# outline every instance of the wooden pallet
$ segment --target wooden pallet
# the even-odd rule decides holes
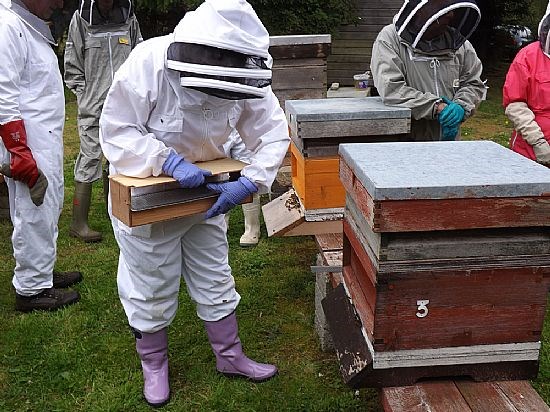
[[[446,380],[444,381],[426,381],[413,386],[384,388],[380,390],[380,397],[385,412],[549,412],[550,408],[531,386],[529,382],[524,380],[516,381],[476,382],[465,380]]]

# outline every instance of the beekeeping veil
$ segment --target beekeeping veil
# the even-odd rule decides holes
[[[174,30],[174,41],[168,48],[166,65],[170,69],[180,72],[180,82],[182,86],[196,89],[208,94],[230,100],[264,97],[271,80],[271,59],[268,53],[269,35],[250,4],[244,0],[207,0],[194,11],[188,12]]]
[[[122,24],[127,23],[128,19],[134,15],[133,5],[131,0],[113,0],[113,10],[110,16],[110,24]],[[101,21],[103,20],[96,0],[81,0],[79,8],[79,13],[81,18],[91,25],[98,25],[105,24]]]
[[[427,54],[459,49],[473,33],[481,18],[480,10],[474,0],[461,1],[457,0],[406,0],[398,13],[394,18],[394,23],[399,36],[414,49]]]
[[[542,49],[545,54],[550,58],[550,38],[549,34],[550,28],[550,1],[547,10],[544,17],[542,19],[539,24],[538,31],[539,41]]]

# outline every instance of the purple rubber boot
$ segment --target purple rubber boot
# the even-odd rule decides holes
[[[167,328],[153,333],[147,333],[135,331],[136,339],[136,349],[141,361],[144,380],[144,395],[146,400],[149,405],[156,407],[162,406],[168,402],[170,393],[168,378],[168,345]]]
[[[235,312],[218,321],[210,322],[205,321],[205,326],[212,349],[216,357],[216,366],[218,371],[227,376],[238,376],[245,377],[253,381],[258,382],[266,381],[277,374],[277,368],[273,365],[258,363],[248,358],[243,352],[242,346],[238,334],[238,327]]]

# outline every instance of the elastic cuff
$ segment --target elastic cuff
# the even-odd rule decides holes
[[[443,99],[439,98],[441,99],[436,100],[433,105],[432,108],[432,117],[433,119],[437,119],[438,118],[437,107],[439,104],[443,102]]]
[[[258,187],[252,182],[247,178],[243,176],[242,175],[239,179],[239,180],[250,192],[251,193],[255,193],[258,191]]]
[[[162,166],[162,170],[165,174],[172,175],[176,166],[183,158],[177,154],[177,152],[172,148],[170,148],[170,152],[169,152],[168,156]]]

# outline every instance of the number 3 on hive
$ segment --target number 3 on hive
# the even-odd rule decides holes
[[[417,311],[416,316],[419,318],[423,318],[427,316],[428,314],[428,310],[427,305],[429,304],[429,300],[417,300],[416,305],[417,303]]]

